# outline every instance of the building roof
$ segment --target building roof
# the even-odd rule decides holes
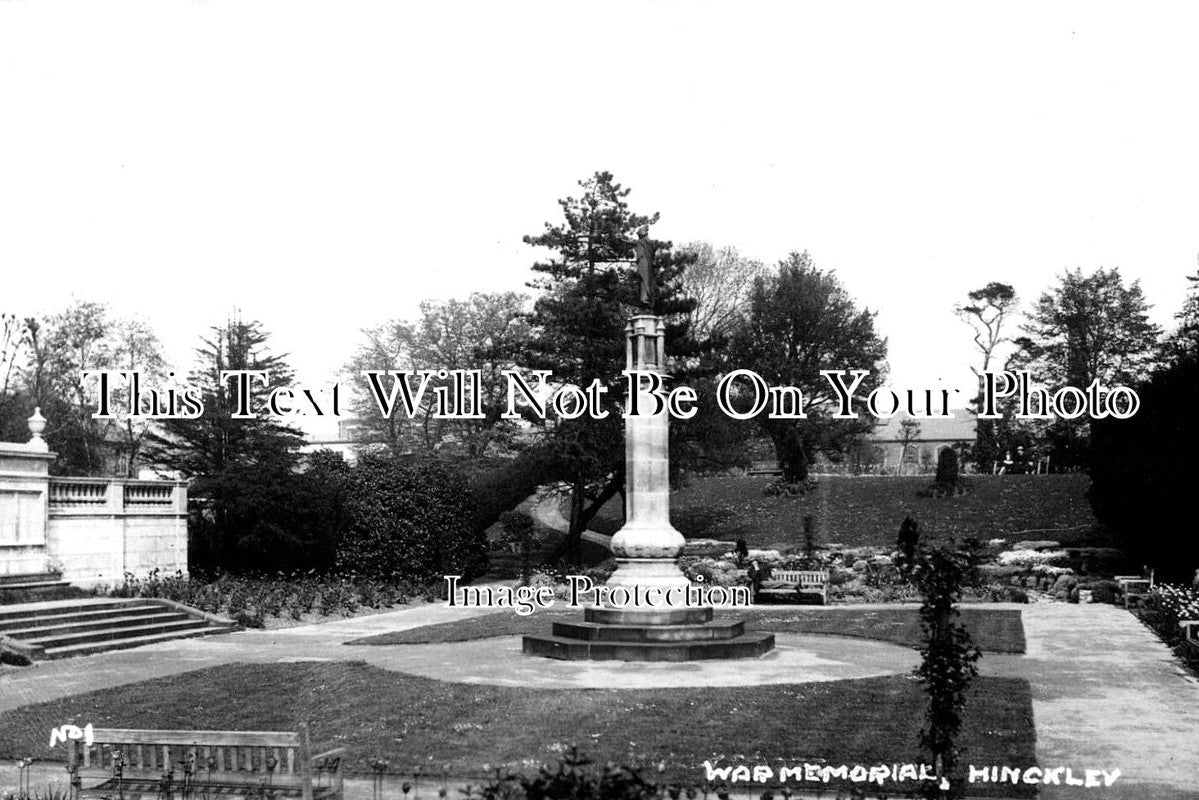
[[[947,441],[974,441],[976,437],[976,418],[973,413],[966,409],[950,409],[954,416],[950,418],[940,417],[913,417],[920,423],[920,430],[912,442]],[[869,437],[872,441],[900,441],[900,423],[910,415],[902,412],[888,420],[881,420]]]

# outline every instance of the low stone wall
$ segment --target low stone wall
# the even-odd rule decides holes
[[[166,573],[187,572],[187,493],[184,481],[92,478],[50,478],[48,469],[55,457],[41,437],[46,421],[37,410],[30,419],[31,440],[24,443],[0,443],[0,576],[26,575],[59,572],[64,580],[83,587],[121,583],[126,571],[142,577],[156,568]]]
[[[186,483],[176,481],[150,481],[107,479],[64,479],[50,479],[49,508],[46,543],[51,566],[61,570],[63,579],[83,587],[121,583],[127,571],[141,577],[155,569],[168,573],[187,572],[187,514]]]

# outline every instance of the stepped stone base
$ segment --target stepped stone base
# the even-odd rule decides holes
[[[583,623],[554,623],[551,635],[528,635],[523,638],[523,653],[565,660],[606,660],[678,662],[695,660],[757,658],[774,648],[774,634],[765,632],[745,632],[743,621],[713,621],[713,608],[668,609],[649,611],[632,611],[598,608],[585,609]]]

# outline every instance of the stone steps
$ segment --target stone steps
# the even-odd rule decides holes
[[[733,639],[693,641],[658,642],[590,641],[564,637],[531,635],[524,637],[523,651],[528,654],[566,660],[610,660],[656,662],[675,662],[716,659],[756,658],[770,651],[774,645],[774,634],[766,632],[750,632]]]
[[[106,603],[90,603],[85,606],[66,606],[48,609],[38,613],[27,610],[28,606],[0,607],[0,634],[7,634],[10,629],[27,626],[30,620],[34,620],[41,624],[51,625],[93,621],[124,616],[136,609],[145,610],[161,609],[162,605],[136,600],[116,600]]]
[[[43,572],[41,573],[13,574],[6,574],[0,575],[0,588],[5,588],[15,585],[43,582],[61,582],[61,574],[54,572]]]
[[[32,659],[51,659],[137,646],[174,639],[227,632],[236,629],[235,624],[218,622],[192,609],[153,599],[91,599],[87,600],[32,603],[0,608],[0,637],[4,637],[12,648]]]
[[[21,599],[63,592],[70,589],[70,584],[61,579],[61,574],[50,572],[25,574],[10,574],[0,575],[0,603],[4,603],[8,599],[19,596]]]
[[[774,634],[766,632],[746,632],[742,620],[715,620],[712,607],[686,607],[635,611],[606,608],[586,608],[583,622],[555,622],[549,635],[528,635],[523,638],[522,650],[527,654],[564,660],[604,660],[676,662],[715,659],[757,658],[774,648]]]
[[[54,659],[93,654],[118,649],[126,649],[175,640],[224,633],[228,630],[210,626],[181,631],[135,636],[101,642],[83,643],[47,649],[44,658]]]
[[[689,607],[685,608],[635,611],[618,609],[589,607],[584,609],[584,621],[604,625],[697,625],[711,622],[714,618],[714,611],[712,607]]]
[[[126,628],[185,621],[191,619],[185,612],[161,610],[156,612],[118,616],[111,616],[94,619],[51,623],[46,620],[36,620],[37,624],[31,627],[29,622],[25,623],[27,627],[3,629],[4,634],[21,640],[47,646],[47,641],[65,635],[115,631]]]
[[[718,623],[712,622],[688,625],[613,625],[587,622],[577,623],[553,623],[552,636],[591,641],[635,642],[641,641],[664,642],[727,640],[741,636],[744,632],[744,623],[740,621]]]

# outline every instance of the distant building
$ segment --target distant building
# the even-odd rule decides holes
[[[304,444],[298,449],[302,457],[321,450],[329,450],[337,453],[349,464],[355,463],[359,455],[358,450],[362,445],[361,436],[362,425],[357,419],[337,419],[337,433],[331,436],[307,436]]]
[[[902,413],[888,420],[881,420],[872,433],[865,438],[862,444],[870,450],[871,457],[863,461],[875,465],[875,470],[894,473],[914,474],[934,470],[941,450],[949,447],[956,448],[973,445],[976,439],[976,417],[967,409],[954,409],[954,418],[934,417],[913,417],[919,427],[914,437],[905,446],[901,424],[909,416]]]
[[[915,475],[934,472],[940,451],[947,447],[959,448],[973,445],[975,441],[976,417],[966,409],[953,409],[954,418],[914,418],[920,427],[905,448],[900,425],[908,415],[902,413],[889,420],[880,420],[874,430],[849,446],[841,459],[831,460],[821,452],[814,455],[812,469],[814,473]],[[768,439],[758,438],[750,445],[748,474],[771,476],[781,474],[773,446]]]

